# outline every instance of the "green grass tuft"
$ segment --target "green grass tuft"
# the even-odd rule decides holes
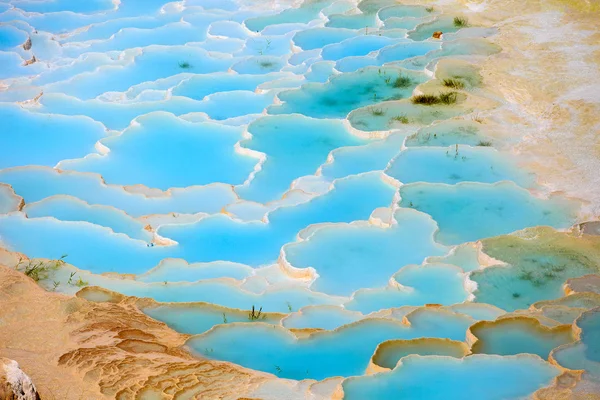
[[[263,61],[259,63],[262,68],[270,68],[274,66],[275,64],[273,62],[267,61]]]
[[[457,99],[457,93],[455,92],[447,92],[439,95],[440,102],[446,105],[448,105],[456,103]]]
[[[393,85],[394,88],[407,88],[411,86],[413,82],[411,78],[407,76],[400,75],[394,82]]]
[[[466,27],[468,24],[468,19],[465,17],[455,17],[453,21],[454,21],[454,25],[457,27]]]
[[[370,108],[369,110],[372,115],[375,116],[381,116],[385,115],[385,112],[380,108]]]
[[[413,104],[430,105],[438,104],[440,102],[439,97],[438,97],[434,95],[417,95],[413,97],[412,97],[411,101]]]
[[[414,104],[427,105],[432,105],[441,104],[448,105],[453,104],[457,102],[457,92],[445,92],[447,93],[442,93],[436,96],[437,95],[424,94],[426,95],[417,95],[411,98],[411,102]]]
[[[409,122],[409,120],[407,116],[405,115],[399,115],[391,118],[392,121],[396,121],[401,123],[404,124],[408,124]]]
[[[464,83],[461,81],[457,79],[444,79],[443,81],[443,85],[454,89],[463,89],[464,87]]]
[[[256,309],[255,311],[255,306],[253,305],[251,310],[248,315],[248,319],[251,321],[261,320],[262,319],[264,320],[266,317],[266,315],[262,313],[262,308],[261,306],[257,313]]]
[[[426,7],[426,12],[431,13],[434,11],[434,7],[430,6],[431,7]]]
[[[488,147],[492,146],[492,142],[490,141],[479,141],[477,145],[477,146]]]
[[[185,69],[190,69],[192,67],[190,63],[188,62],[179,62],[178,64],[180,68]]]

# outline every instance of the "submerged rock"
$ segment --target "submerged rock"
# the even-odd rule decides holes
[[[0,399],[5,400],[39,400],[40,397],[35,386],[29,377],[20,369],[18,364],[16,361],[6,358],[0,358]]]
[[[27,41],[22,45],[23,49],[27,51],[31,49],[32,45],[31,37],[28,37]]]

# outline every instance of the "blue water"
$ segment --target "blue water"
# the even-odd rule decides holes
[[[528,356],[520,358],[507,358],[483,356],[473,356],[460,360],[450,357],[424,357],[412,356],[403,360],[402,366],[390,372],[346,381],[343,386],[345,399],[389,398],[400,399],[448,399],[457,400],[467,398],[483,398],[491,400],[498,400],[528,396],[538,389],[549,384],[560,371],[536,357]]]
[[[598,272],[598,245],[593,238],[557,231],[578,222],[579,202],[554,193],[524,167],[529,155],[510,153],[519,135],[505,135],[478,119],[479,103],[473,96],[492,97],[484,85],[476,63],[503,50],[490,39],[498,30],[472,23],[461,29],[453,19],[459,15],[437,6],[405,5],[393,0],[334,1],[320,0],[260,2],[245,0],[132,0],[54,1],[3,0],[0,13],[0,247],[32,257],[67,261],[39,282],[42,287],[71,295],[82,289],[68,278],[127,295],[152,298],[159,303],[142,310],[180,332],[194,335],[187,344],[194,353],[293,379],[362,376],[379,343],[396,339],[449,338],[466,347],[467,329],[478,320],[493,321],[507,311],[526,309],[538,301],[561,298],[564,280]],[[550,382],[557,370],[535,357],[472,356],[465,359],[414,357],[410,354],[463,355],[433,345],[389,355],[389,373],[343,381],[345,398],[519,398]],[[565,335],[548,335],[545,330],[500,326],[487,332],[488,345],[481,352],[503,354],[530,353],[546,358],[555,347],[566,342]],[[577,319],[584,332],[580,343],[564,346],[555,359],[595,371],[597,360],[595,316]],[[437,93],[440,80],[457,75],[467,83],[456,104],[421,105],[410,100],[420,93]],[[534,312],[569,324],[595,303],[574,301],[549,305]],[[253,306],[271,314],[255,322],[247,314]],[[294,335],[293,329],[316,330],[311,336]],[[485,254],[507,264],[493,267]],[[101,298],[98,289],[87,288],[90,298]],[[430,38],[439,29],[443,39]]]

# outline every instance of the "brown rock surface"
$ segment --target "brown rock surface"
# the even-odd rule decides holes
[[[35,383],[42,399],[134,399],[143,394],[161,394],[160,399],[172,399],[177,397],[211,399],[235,399],[245,396],[269,376],[226,363],[197,359],[180,348],[187,336],[175,332],[162,323],[148,317],[135,306],[135,299],[125,298],[119,303],[91,302],[82,298],[46,292],[30,279],[7,267],[0,265],[0,356],[16,360]]]

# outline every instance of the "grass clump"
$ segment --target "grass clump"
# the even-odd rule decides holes
[[[274,66],[275,64],[273,62],[267,61],[263,61],[258,64],[263,68],[270,68]]]
[[[457,79],[445,79],[443,80],[443,84],[446,88],[447,87],[455,89],[463,89],[464,87],[464,83],[461,81]]]
[[[29,260],[27,264],[22,264],[22,260],[19,260],[18,264],[15,267],[15,269],[23,273],[27,276],[31,278],[36,282],[48,279],[50,272],[57,269],[65,263],[64,259],[68,255],[63,255],[57,260],[43,261],[39,261]]]
[[[395,88],[407,88],[411,86],[412,84],[412,80],[410,77],[401,75],[394,81],[393,86]]]
[[[455,92],[445,92],[447,93],[442,93],[438,96],[440,100],[440,102],[446,105],[448,105],[456,103],[457,99],[457,93]]]
[[[492,146],[492,142],[490,141],[479,141],[477,144],[477,146],[487,147],[491,147]]]
[[[468,24],[468,19],[464,17],[454,17],[454,21],[453,19],[454,25],[456,27],[466,27]]]
[[[248,315],[248,319],[251,321],[261,320],[262,319],[264,320],[266,317],[266,315],[262,313],[262,307],[257,311],[255,310],[255,306],[253,305],[251,310]]]
[[[373,116],[383,116],[385,113],[383,109],[379,108],[370,108],[369,111]]]
[[[185,69],[190,69],[192,67],[190,63],[185,61],[183,62],[179,62],[178,64],[180,68]]]
[[[414,104],[427,105],[432,105],[441,104],[448,105],[456,103],[457,99],[457,92],[445,92],[447,93],[442,93],[436,96],[436,95],[425,94],[421,95],[417,95],[411,98],[411,102]]]
[[[430,6],[425,8],[426,12],[431,13],[434,11],[434,7]]]
[[[412,97],[411,101],[413,104],[430,105],[438,104],[440,101],[438,96],[432,95],[417,95],[413,97]]]
[[[409,120],[407,116],[405,115],[398,115],[391,118],[392,122],[393,121],[399,122],[403,124],[408,124],[409,122]]]

